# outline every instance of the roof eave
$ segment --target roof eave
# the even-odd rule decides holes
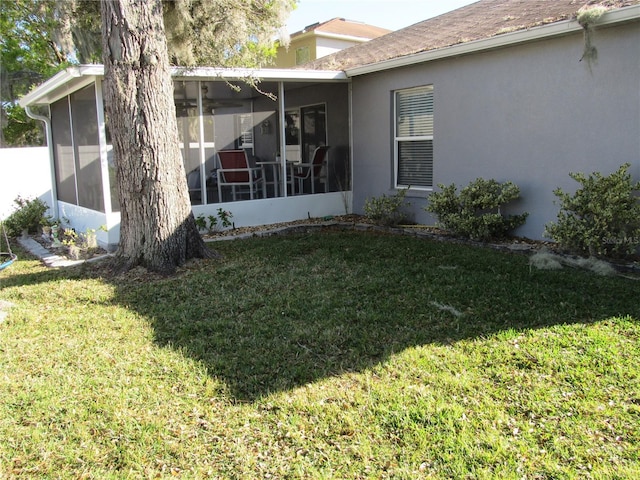
[[[316,35],[315,30],[311,29],[312,30],[308,30],[295,33],[290,36],[290,42],[296,42],[299,40],[314,36]]]
[[[267,68],[259,69],[232,69],[209,67],[197,67],[193,68],[185,67],[175,67],[171,69],[173,77],[207,80],[215,79],[226,80],[235,80],[256,79],[262,81],[309,81],[320,82],[345,81],[349,79],[344,72],[340,70],[316,70],[290,69]]]
[[[345,69],[347,77],[352,77],[446,58],[453,57],[510,46],[548,38],[561,36],[582,31],[582,27],[576,20],[572,19],[513,32],[498,35],[488,38],[450,46],[395,58],[375,63]],[[611,25],[640,19],[640,5],[634,5],[605,13],[598,22],[597,26]]]
[[[171,71],[172,77],[185,78],[196,80],[209,80],[213,79],[242,81],[248,79],[254,79],[262,81],[331,82],[348,81],[345,71],[335,70],[267,69],[230,69],[207,67],[172,67]],[[46,81],[24,96],[18,102],[23,107],[49,104],[92,83],[97,79],[104,76],[104,65],[80,65],[67,68]]]
[[[350,41],[362,43],[369,41],[376,37],[370,37],[360,36],[341,34],[329,32],[316,31],[316,36],[323,38],[339,40]]]
[[[103,75],[104,70],[102,65],[80,65],[70,67],[58,73],[18,100],[21,107],[32,106],[42,104],[49,104],[56,100],[93,82],[96,77]]]

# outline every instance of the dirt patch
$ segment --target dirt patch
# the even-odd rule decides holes
[[[324,217],[303,219],[294,221],[255,226],[234,228],[220,231],[203,234],[204,239],[209,241],[222,238],[237,237],[244,237],[254,235],[258,236],[266,232],[276,231],[304,225],[324,225],[334,223],[366,223],[366,218],[356,215],[344,215],[340,216],[328,216]]]

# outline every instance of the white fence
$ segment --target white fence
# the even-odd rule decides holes
[[[14,211],[14,199],[18,196],[31,199],[39,198],[51,207],[53,203],[52,188],[51,184],[52,180],[51,169],[47,147],[27,147],[23,148],[0,148],[0,219],[4,219]]]

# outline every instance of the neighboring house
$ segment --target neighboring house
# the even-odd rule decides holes
[[[572,192],[579,185],[569,177],[569,172],[612,172],[625,162],[631,163],[630,173],[638,181],[640,177],[640,0],[600,2],[611,7],[594,26],[590,39],[597,50],[597,61],[583,60],[585,33],[576,20],[576,11],[589,2],[570,0],[483,0],[316,61],[306,68],[336,68],[345,71],[352,83],[352,126],[353,209],[362,214],[365,199],[411,187],[407,197],[416,221],[431,224],[435,220],[423,210],[429,195],[440,184],[464,185],[478,177],[515,182],[521,189],[521,200],[512,207],[514,212],[529,211],[528,222],[515,233],[532,238],[542,238],[545,224],[556,219],[558,208],[553,191],[557,186]]]
[[[196,176],[191,197],[195,215],[213,215],[221,205],[233,212],[237,227],[349,212],[362,213],[367,198],[391,194],[409,186],[408,200],[416,221],[429,224],[435,220],[422,209],[439,183],[463,186],[478,177],[514,182],[521,188],[521,199],[511,207],[514,212],[529,211],[527,222],[515,234],[542,239],[545,224],[556,219],[558,208],[553,191],[557,186],[569,191],[577,187],[569,172],[611,172],[629,161],[634,179],[640,179],[640,0],[605,2],[610,8],[592,28],[589,39],[598,52],[597,59],[583,60],[585,32],[576,19],[577,10],[587,2],[572,0],[483,0],[312,62],[303,68],[243,72],[203,69],[175,71],[175,98],[186,171]],[[81,229],[107,225],[109,244],[117,243],[119,218],[108,135],[105,131],[101,90],[102,66],[65,70],[20,100],[22,105],[51,105],[53,158],[56,176],[57,211]],[[280,163],[265,164],[272,182],[266,199],[220,203],[213,185],[217,150],[243,147],[262,160]],[[307,161],[314,147],[327,143],[331,147],[320,194],[289,195],[285,181],[290,162]],[[261,77],[260,90],[278,96],[277,102],[245,86],[235,93],[225,82],[245,76]]]
[[[309,25],[304,29],[291,35],[289,47],[279,46],[275,63],[275,68],[292,68],[331,54],[349,47],[363,43],[391,32],[390,30],[342,18],[334,18],[326,22]]]

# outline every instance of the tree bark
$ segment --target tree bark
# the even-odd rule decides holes
[[[105,107],[112,139],[121,209],[120,241],[118,255],[126,269],[139,265],[169,275],[191,258],[207,258],[215,255],[205,244],[198,231],[191,208],[183,162],[181,157],[171,77],[163,21],[161,0],[108,0],[102,2],[102,23]]]

